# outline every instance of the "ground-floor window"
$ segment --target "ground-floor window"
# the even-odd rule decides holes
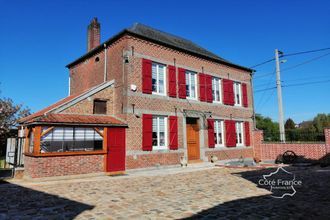
[[[215,120],[214,123],[214,133],[215,143],[216,147],[219,147],[224,146],[224,125],[223,120]]]
[[[161,116],[153,116],[152,123],[152,141],[153,149],[156,150],[163,149],[167,149],[167,117]]]
[[[237,146],[243,146],[243,122],[236,122],[236,142]]]
[[[86,151],[101,150],[103,146],[103,137],[101,136],[103,132],[103,128],[94,129],[96,128],[78,127],[56,127],[52,128],[46,127],[42,127],[42,133],[46,133],[41,138],[41,153],[50,152],[56,152],[79,151]]]

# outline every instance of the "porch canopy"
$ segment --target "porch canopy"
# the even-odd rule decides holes
[[[21,125],[24,129],[26,138],[25,145],[25,155],[30,156],[47,156],[66,155],[99,154],[105,154],[107,147],[107,131],[108,127],[127,127],[127,124],[120,120],[112,116],[104,115],[92,115],[70,114],[59,114],[52,113],[35,117],[28,117],[20,121]]]

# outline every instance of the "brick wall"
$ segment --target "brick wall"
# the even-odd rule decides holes
[[[184,129],[182,110],[192,110],[204,112],[211,112],[213,118],[249,121],[252,127],[252,119],[253,108],[250,79],[251,77],[249,72],[226,65],[213,62],[193,56],[162,46],[130,36],[125,36],[113,44],[108,47],[107,54],[108,59],[107,66],[108,71],[107,79],[110,80],[114,79],[116,83],[113,89],[113,113],[118,117],[126,120],[129,128],[126,130],[127,144],[126,142],[127,158],[127,169],[141,167],[145,167],[157,163],[162,165],[178,163],[180,157],[183,153],[176,154],[165,152],[142,152],[142,114],[178,115],[178,132],[179,150],[184,152],[188,149],[184,148],[185,143],[183,131]],[[221,104],[212,104],[204,102],[175,98],[145,94],[142,93],[142,59],[145,58],[168,65],[173,65],[187,69],[198,73],[202,72],[222,78],[227,78],[247,83],[249,108],[228,106]],[[71,92],[74,93],[81,91],[97,84],[103,82],[104,64],[104,51],[101,52],[70,68],[71,82]],[[208,137],[206,127],[201,127],[204,138],[204,142],[201,143],[201,158],[208,158],[210,154],[207,150]],[[239,158],[242,154],[250,158],[253,150],[231,149],[227,155],[232,158]],[[89,109],[87,102],[79,107],[73,107],[68,111],[72,112],[79,111],[85,106]],[[127,54],[129,58],[129,62],[123,65],[122,54]],[[130,91],[130,84],[137,85],[137,92]],[[220,149],[217,153],[220,158],[228,151],[224,149],[222,154]],[[99,62],[95,63],[95,57],[99,57]],[[199,95],[199,85],[197,88]],[[133,113],[133,104],[135,113]]]
[[[255,158],[263,160],[274,160],[280,155],[289,150],[294,151],[298,156],[302,156],[308,159],[312,159],[316,160],[321,158],[330,153],[330,129],[324,129],[325,137],[325,143],[267,143],[263,142],[263,131],[253,131],[254,147],[254,154]]]
[[[28,177],[34,178],[38,178],[56,176],[72,175],[92,173],[103,172],[104,170],[104,155],[76,155],[74,156],[67,156],[45,157],[35,157],[25,156],[25,168],[24,175]]]
[[[229,149],[220,150],[216,149],[212,150],[211,149],[206,151],[206,155],[209,161],[211,160],[211,156],[217,156],[218,160],[225,160],[237,158],[253,158],[253,149],[252,147],[248,147],[246,148],[241,148],[233,149],[235,148]]]

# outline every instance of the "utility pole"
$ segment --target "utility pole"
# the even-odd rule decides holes
[[[284,54],[281,52],[277,50],[279,49],[275,49],[276,70],[276,82],[278,99],[279,117],[279,123],[280,137],[280,141],[284,143],[285,143],[285,134],[284,121],[284,117],[282,99],[282,90],[280,76],[280,65],[279,54]]]

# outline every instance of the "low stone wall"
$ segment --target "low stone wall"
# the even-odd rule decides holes
[[[126,169],[131,169],[142,168],[159,166],[170,165],[180,164],[180,158],[185,155],[184,154],[183,152],[173,152],[169,153],[154,153],[135,155],[136,156],[131,155],[127,155],[126,158]]]
[[[32,178],[38,178],[56,176],[72,175],[93,173],[100,172],[104,172],[104,155],[77,155],[71,156],[63,156],[41,157],[37,157],[25,156],[25,167],[24,176]]]
[[[210,149],[206,150],[205,154],[208,159],[208,161],[211,161],[211,156],[215,156],[220,160],[237,159],[242,157],[243,158],[253,158],[253,148],[251,147],[246,147],[242,148],[238,148],[222,149],[216,149],[218,148]]]
[[[280,155],[289,150],[295,152],[299,156],[301,156],[307,159],[311,159],[316,160],[320,159],[330,153],[330,129],[325,129],[324,133],[325,133],[325,143],[278,143],[280,142],[274,143],[265,143],[263,140],[263,131],[253,131],[254,157],[258,160],[274,160]]]

